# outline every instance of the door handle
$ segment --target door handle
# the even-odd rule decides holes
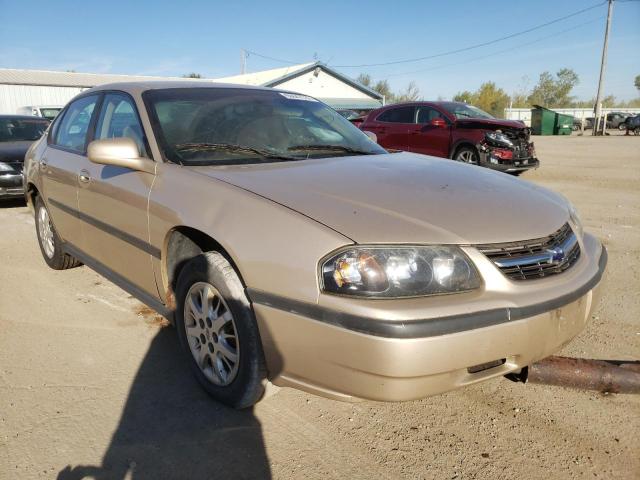
[[[81,170],[79,174],[78,178],[81,183],[89,183],[91,179],[89,172],[86,170]]]
[[[41,158],[40,163],[40,164],[42,167],[46,167],[48,162],[49,161],[45,158]]]

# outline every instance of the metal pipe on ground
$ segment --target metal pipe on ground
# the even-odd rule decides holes
[[[509,380],[560,386],[579,389],[599,391],[605,393],[617,393],[640,394],[640,362],[636,361],[598,360],[552,356],[535,363],[518,373],[508,375]]]

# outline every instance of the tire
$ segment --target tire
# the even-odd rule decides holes
[[[464,146],[459,148],[454,156],[454,160],[466,163],[471,164],[477,165],[479,161],[479,156],[477,150],[473,147],[468,146]]]
[[[215,400],[238,409],[250,407],[263,397],[267,373],[262,346],[255,316],[237,272],[223,256],[216,252],[208,252],[197,256],[188,262],[179,274],[176,290],[177,306],[175,321],[180,342],[198,382]]]
[[[635,135],[640,135],[640,127],[637,127],[633,130],[634,134]]]
[[[45,261],[49,267],[55,270],[63,270],[76,267],[82,265],[76,258],[66,253],[63,248],[63,244],[54,227],[51,222],[49,213],[41,197],[37,195],[35,203],[35,215],[36,231],[40,250]]]

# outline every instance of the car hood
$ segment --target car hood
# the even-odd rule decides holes
[[[559,229],[568,219],[568,206],[563,197],[531,183],[480,167],[438,158],[409,153],[397,153],[317,159],[293,162],[212,167],[188,167],[201,173],[255,193],[303,214],[341,233],[358,243],[474,244],[513,241],[543,237]],[[296,232],[289,232],[294,239]]]
[[[494,130],[508,128],[508,129],[523,130],[527,129],[526,125],[520,121],[513,120],[493,119],[458,119],[455,125],[459,128],[466,128],[481,129]]]
[[[34,141],[18,141],[14,142],[0,142],[0,162],[12,162],[23,161],[27,151],[33,142]]]

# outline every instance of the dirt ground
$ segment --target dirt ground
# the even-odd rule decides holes
[[[537,385],[522,385],[499,379],[421,401],[393,404],[374,403],[344,404],[284,388],[249,411],[236,412],[211,401],[194,382],[177,344],[175,331],[130,296],[85,267],[63,272],[48,270],[37,247],[33,218],[24,205],[9,202],[0,208],[0,479],[61,478],[139,479],[190,478],[412,479],[501,478],[509,479],[640,478],[640,396],[609,395]],[[640,359],[640,137],[613,136],[601,138],[571,136],[535,138],[542,167],[522,177],[564,193],[578,208],[586,228],[600,237],[610,251],[609,276],[603,300],[585,331],[564,350],[564,354],[589,358]]]

